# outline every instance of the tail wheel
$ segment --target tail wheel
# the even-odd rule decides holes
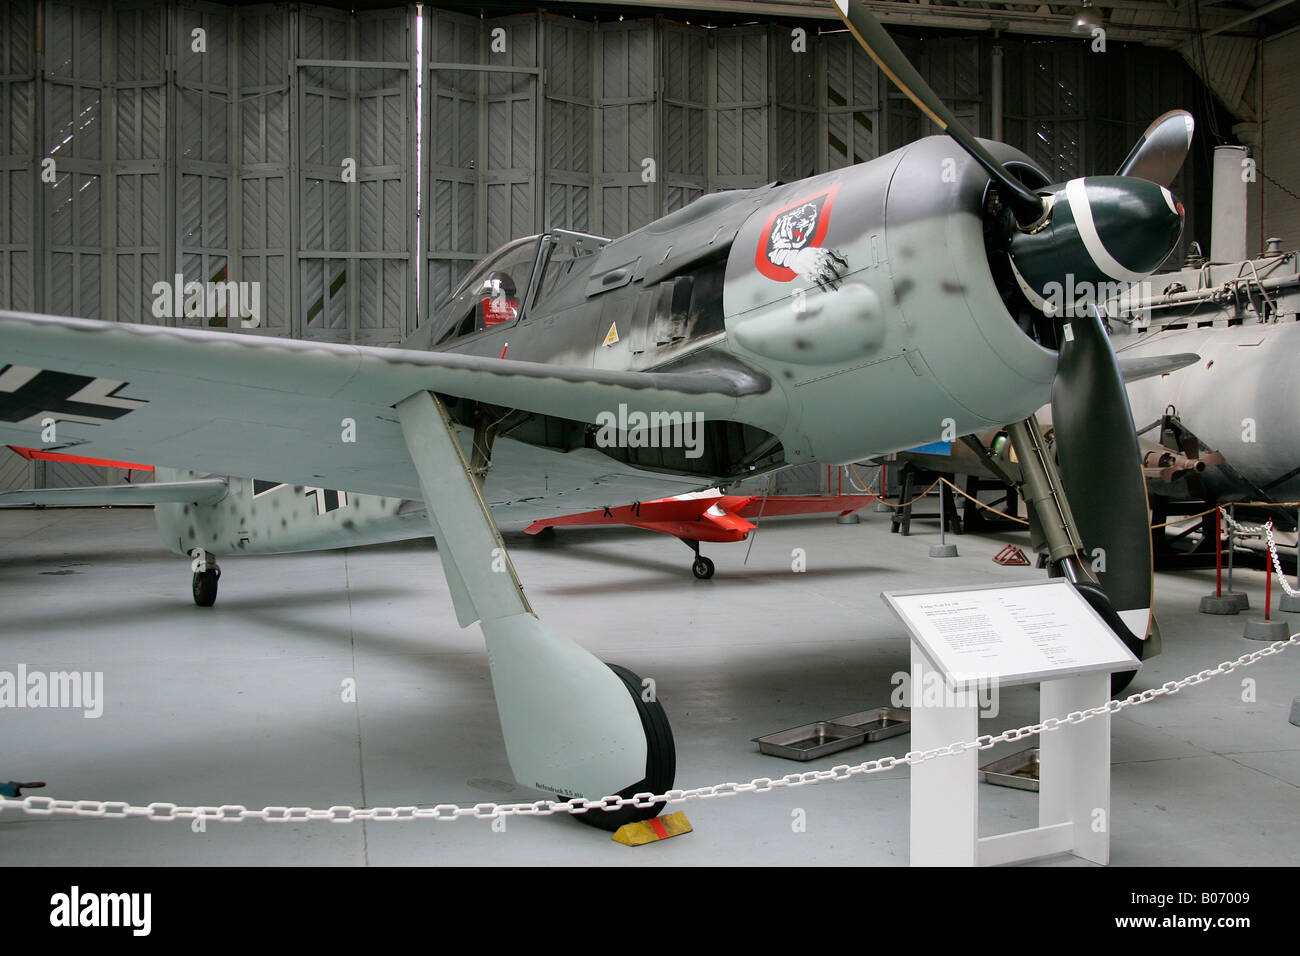
[[[675,748],[671,729],[664,709],[658,699],[646,701],[643,696],[645,689],[639,676],[626,668],[613,664],[607,664],[623,681],[636,704],[647,743],[646,774],[643,780],[620,791],[617,796],[631,797],[638,793],[662,793],[672,788],[675,777]],[[615,811],[592,809],[574,816],[577,820],[602,830],[613,831],[626,824],[650,819],[662,811],[663,803],[648,807],[625,806]]]
[[[193,573],[192,580],[192,592],[195,605],[202,607],[210,607],[214,605],[217,595],[220,570],[215,568]]]

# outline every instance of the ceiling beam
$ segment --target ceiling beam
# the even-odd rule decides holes
[[[982,32],[1002,32],[1088,40],[1072,32],[1073,16],[1006,9],[980,9],[950,4],[882,2],[870,0],[866,4],[884,24],[933,27]],[[765,18],[780,17],[840,21],[833,5],[820,0],[816,3],[805,0],[622,0],[623,8],[648,8],[669,14],[687,15],[692,12],[716,12]],[[1154,46],[1173,47],[1195,33],[1189,26],[1166,24],[1135,24],[1111,23],[1106,25],[1107,36],[1112,40],[1141,42]],[[1110,6],[1103,0],[1098,0],[1098,7]],[[560,4],[585,0],[559,0]],[[1156,9],[1158,4],[1149,4],[1145,8]]]
[[[1296,0],[1275,0],[1273,2],[1257,8],[1242,16],[1227,23],[1209,30],[1203,35],[1208,38],[1240,26],[1259,17],[1263,16],[1289,5]]]

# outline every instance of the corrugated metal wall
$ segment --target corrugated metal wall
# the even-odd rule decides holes
[[[399,341],[414,323],[414,159],[413,8],[347,14],[325,8],[142,0],[115,3],[44,1],[44,55],[37,54],[35,0],[17,0],[0,8],[0,201],[0,305],[113,320],[223,328],[239,326],[225,308],[213,315],[197,297],[185,296],[180,314],[152,288],[180,273],[186,281],[259,283],[261,322],[251,332],[390,344]]]
[[[1300,86],[1294,82],[1290,68],[1300,60],[1300,33],[1294,32],[1263,44],[1263,103],[1262,146],[1258,160],[1261,225],[1256,245],[1254,236],[1247,249],[1255,254],[1267,237],[1282,237],[1285,241],[1284,248],[1293,249],[1300,243],[1300,152],[1296,147],[1296,131],[1300,126]]]
[[[350,14],[307,5],[269,4],[237,7],[206,2],[19,0],[0,6],[0,307],[106,319],[377,344],[396,344],[415,324],[415,123],[413,7]],[[36,466],[5,454],[0,465],[0,486],[84,484],[120,479],[120,474],[54,463]],[[184,282],[246,283],[260,321],[240,323],[238,307],[188,293],[154,290],[179,274]],[[43,13],[43,55],[37,41],[38,9]]]

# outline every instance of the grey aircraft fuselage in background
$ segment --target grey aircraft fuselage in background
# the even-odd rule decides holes
[[[1145,438],[1160,441],[1160,421],[1169,410],[1177,419],[1187,445],[1175,451],[1216,452],[1224,458],[1171,483],[1163,482],[1151,489],[1171,497],[1192,497],[1215,501],[1262,501],[1285,502],[1300,500],[1300,353],[1300,253],[1276,251],[1236,263],[1190,265],[1181,270],[1152,276],[1146,294],[1138,287],[1113,304],[1113,343],[1120,356],[1148,356],[1172,351],[1197,353],[1201,360],[1174,375],[1154,377],[1128,385],[1135,423]],[[1295,525],[1294,509],[1279,510],[1276,516],[1287,527]]]

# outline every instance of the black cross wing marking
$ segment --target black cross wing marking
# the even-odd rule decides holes
[[[305,497],[314,500],[318,515],[323,515],[346,506],[346,499],[345,494],[337,490],[307,487],[305,491]]]
[[[72,401],[72,397],[93,383],[104,380],[93,377],[46,370],[41,370],[13,391],[0,391],[0,420],[16,423],[24,422],[36,416],[47,415],[57,421],[61,415],[100,420],[91,424],[112,422],[135,409],[82,401]],[[121,383],[104,397],[146,404],[145,400],[131,399],[119,393],[130,383]],[[16,366],[0,365],[0,377]]]

